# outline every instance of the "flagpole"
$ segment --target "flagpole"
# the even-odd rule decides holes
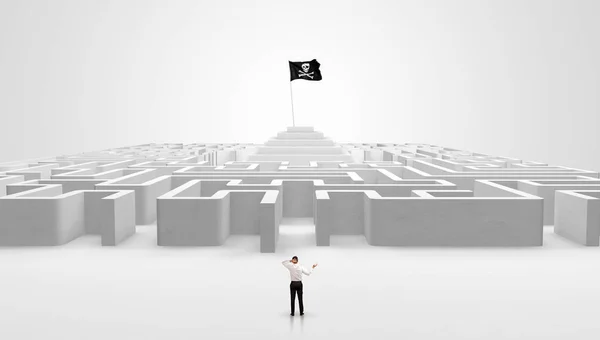
[[[294,109],[293,96],[292,85],[292,81],[290,81],[290,92],[291,102],[292,114],[293,126],[295,127]]]

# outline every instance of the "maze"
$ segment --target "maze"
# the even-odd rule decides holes
[[[261,252],[276,252],[281,218],[313,218],[315,229],[315,245],[330,246],[331,235],[363,235],[369,244],[375,246],[543,246],[544,226],[553,226],[556,234],[582,245],[598,246],[600,235],[600,180],[597,172],[483,154],[426,144],[338,144],[310,127],[291,127],[262,144],[147,144],[51,158],[0,164],[0,246],[59,246],[87,234],[100,235],[101,245],[114,246],[135,235],[137,228],[156,228],[158,246],[221,246],[230,235],[256,235]]]

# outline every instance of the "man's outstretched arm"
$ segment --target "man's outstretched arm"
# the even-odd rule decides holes
[[[307,269],[303,266],[302,265],[302,270],[303,274],[308,275],[310,275],[311,274],[313,269],[317,266],[316,262],[315,265],[314,263],[310,269]]]

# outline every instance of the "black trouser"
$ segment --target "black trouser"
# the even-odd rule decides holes
[[[300,311],[301,315],[304,311],[303,300],[303,285],[301,281],[291,281],[290,286],[291,308],[291,314],[294,314],[295,310],[295,299],[296,293],[297,291]]]

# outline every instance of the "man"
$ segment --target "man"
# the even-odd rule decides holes
[[[303,265],[298,264],[298,260],[297,256],[293,256],[291,260],[285,260],[281,263],[290,271],[291,280],[290,287],[291,307],[291,311],[290,315],[294,317],[295,307],[295,297],[297,292],[299,303],[300,311],[300,315],[304,315],[303,297],[303,293],[302,274],[310,275],[312,271],[317,265],[317,263],[313,264],[311,269],[307,270]]]

